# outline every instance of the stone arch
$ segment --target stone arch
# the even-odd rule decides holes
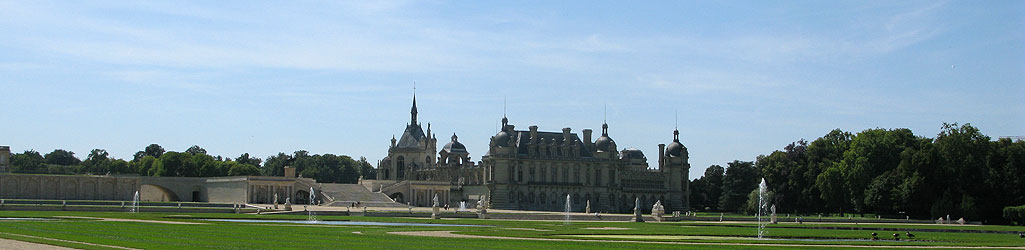
[[[80,199],[78,192],[78,182],[74,179],[70,179],[61,184],[63,190],[61,191],[62,199]]]
[[[401,192],[396,192],[389,195],[388,196],[396,202],[405,204],[403,203],[407,202],[405,200],[405,194],[404,194]]]
[[[142,184],[139,189],[140,201],[161,201],[163,202],[180,201],[179,196],[169,189],[165,187],[157,185],[151,184]]]
[[[191,201],[194,202],[203,202],[208,200],[205,188],[199,185],[193,185],[191,188]]]
[[[17,198],[21,198],[19,190],[19,180],[15,178],[5,178],[4,185],[2,189],[3,193],[3,197]]]
[[[310,195],[309,191],[302,189],[300,189],[295,192],[295,200],[292,204],[301,205],[308,205],[310,202]]]

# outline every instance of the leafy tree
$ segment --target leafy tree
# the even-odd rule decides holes
[[[206,150],[201,147],[197,145],[193,145],[185,151],[186,153],[194,155],[201,154],[207,154],[207,150]]]
[[[811,142],[807,149],[808,165],[808,171],[804,173],[803,178],[807,181],[808,185],[803,187],[802,195],[811,202],[807,204],[821,204],[818,206],[810,206],[809,210],[818,210],[818,212],[835,211],[839,211],[846,202],[842,193],[833,193],[829,194],[823,193],[824,189],[830,192],[839,192],[846,189],[843,183],[819,183],[820,180],[825,181],[835,180],[827,174],[826,178],[819,178],[827,169],[836,167],[839,172],[837,165],[842,160],[844,152],[849,148],[853,134],[838,129],[834,129],[825,135]],[[827,197],[842,200],[835,200],[825,201]],[[843,188],[840,190],[832,190],[831,187]]]
[[[814,199],[808,199],[805,193],[805,188],[814,184],[814,180],[807,177],[807,172],[810,171],[807,152],[808,142],[803,139],[785,146],[784,151],[775,151],[767,156],[760,156],[757,158],[756,165],[767,182],[768,186],[775,194],[771,203],[775,204],[780,211],[798,211],[805,212],[809,211],[807,204],[811,204]]]
[[[906,148],[916,145],[917,139],[909,129],[896,129],[892,130],[878,129],[870,129],[861,132],[854,136],[849,149],[845,153],[839,167],[847,184],[847,197],[856,212],[867,212],[865,204],[865,193],[873,178],[878,175],[897,168],[900,161],[900,154]]]
[[[155,158],[160,158],[165,152],[164,148],[157,144],[150,144],[141,151],[137,152],[134,156],[133,161],[137,161],[141,160],[144,156],[151,156]]]
[[[50,164],[59,165],[65,166],[78,165],[82,163],[79,159],[75,157],[73,152],[60,149],[56,149],[52,152],[48,153],[44,156],[46,163]]]
[[[236,162],[226,162],[226,165],[230,167],[228,171],[228,176],[255,176],[260,175],[260,171],[258,167],[248,164],[244,164]]]
[[[153,156],[146,155],[138,161],[136,167],[139,174],[145,176],[152,176],[156,175],[156,167],[158,159]]]
[[[248,153],[244,153],[234,160],[237,162],[245,164],[249,164],[255,166],[256,166],[260,167],[262,162],[260,158],[251,158],[249,154]]]
[[[695,208],[712,211],[718,211],[718,205],[722,192],[722,186],[725,169],[718,165],[712,165],[706,169],[702,177],[691,182],[691,203]]]
[[[100,173],[113,172],[110,168],[111,159],[109,158],[109,154],[106,150],[102,149],[93,149],[82,164],[86,169],[88,171],[95,173]]]
[[[757,187],[758,183],[758,172],[754,167],[754,163],[747,161],[736,161],[736,160],[727,164],[726,172],[723,179],[722,192],[719,203],[719,209],[725,211],[741,211],[746,204],[749,193]]]
[[[45,161],[44,157],[38,152],[33,150],[27,150],[20,154],[15,154],[11,156],[11,162],[12,170],[16,171],[25,172],[31,172],[43,168]]]
[[[284,176],[284,166],[290,166],[293,164],[294,158],[290,155],[283,153],[278,153],[278,154],[267,158],[266,162],[263,166],[261,171],[264,175],[269,176]]]
[[[155,170],[155,176],[184,177],[196,177],[200,175],[199,168],[189,154],[181,153],[171,151],[173,152],[167,152],[162,155],[156,163]]]
[[[360,157],[359,162],[358,160],[357,164],[359,171],[359,175],[364,179],[376,179],[377,174],[377,170],[369,163],[365,157]]]

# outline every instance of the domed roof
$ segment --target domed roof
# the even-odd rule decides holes
[[[678,130],[674,130],[674,141],[667,146],[665,154],[668,157],[679,157],[686,156],[686,147],[680,142],[678,137],[679,133]]]
[[[621,159],[644,159],[645,157],[642,151],[638,149],[631,147],[621,151]]]
[[[502,131],[500,132],[494,136],[493,140],[494,140],[496,146],[507,147],[511,137],[506,131]]]
[[[602,128],[604,133],[594,142],[596,149],[600,152],[608,152],[615,151],[614,144],[614,140],[608,136],[607,130],[609,125],[603,124]]]
[[[452,154],[453,153],[468,153],[464,145],[461,143],[457,141],[457,136],[453,133],[452,140],[452,141],[448,143],[444,146],[442,150],[445,152]]]

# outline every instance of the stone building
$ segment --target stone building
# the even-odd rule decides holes
[[[0,173],[5,173],[10,172],[11,168],[11,154],[10,147],[8,146],[0,146]]]
[[[539,131],[538,126],[530,126],[528,130],[518,130],[503,116],[501,131],[491,138],[487,152],[478,163],[471,161],[467,150],[455,134],[439,153],[436,149],[437,140],[429,125],[425,134],[417,120],[416,102],[414,97],[410,121],[399,140],[392,138],[387,156],[378,163],[378,180],[368,180],[371,190],[386,193],[396,201],[417,206],[430,206],[429,200],[436,194],[449,204],[457,204],[461,201],[473,201],[483,196],[488,197],[492,208],[507,209],[560,211],[565,210],[568,194],[571,210],[582,212],[589,200],[593,211],[626,212],[633,210],[635,198],[640,199],[646,211],[659,199],[669,211],[687,211],[689,206],[688,172],[690,167],[687,150],[679,140],[679,131],[674,131],[673,140],[668,146],[660,144],[656,169],[650,169],[643,152],[635,148],[620,149],[608,133],[609,124],[603,124],[600,137],[592,141],[592,130],[584,128],[582,139],[568,127],[558,132]]]

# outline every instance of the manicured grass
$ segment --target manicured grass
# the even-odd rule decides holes
[[[866,239],[872,231],[879,233],[881,239],[889,239],[894,232],[900,232],[902,241],[825,241],[761,240],[750,238],[756,233],[755,223],[685,222],[661,223],[595,222],[573,222],[568,225],[558,221],[512,221],[465,219],[432,220],[419,218],[317,216],[321,220],[337,220],[488,225],[488,227],[340,226],[255,223],[215,222],[195,220],[201,218],[279,219],[306,220],[306,215],[261,215],[239,214],[175,213],[75,212],[63,211],[0,211],[0,217],[30,217],[53,218],[57,216],[70,216],[206,223],[199,225],[167,224],[140,222],[106,221],[87,219],[63,219],[55,221],[0,221],[0,238],[5,238],[92,249],[103,248],[69,243],[58,243],[9,235],[18,234],[106,245],[151,249],[331,249],[335,248],[440,249],[595,249],[623,248],[630,249],[669,249],[690,248],[713,249],[762,249],[766,248],[809,249],[828,249],[833,247],[810,246],[806,247],[760,245],[754,246],[728,245],[735,243],[815,245],[836,245],[837,250],[846,245],[915,246],[983,246],[1016,247],[1025,245],[1025,239],[1019,239],[1017,234],[1001,234],[970,232],[917,232],[913,229],[947,229],[1021,231],[1025,228],[1001,226],[890,225],[868,224],[802,224],[772,225],[768,230],[770,238]],[[439,230],[472,235],[550,239],[603,239],[616,241],[566,241],[506,239],[452,238],[394,235],[387,232],[406,231],[435,231]],[[918,241],[906,241],[904,230],[912,230]],[[681,243],[716,243],[707,245],[654,244],[645,242]],[[601,230],[588,228],[625,228],[625,230]],[[572,235],[595,235],[585,238]],[[844,229],[821,229],[830,227]]]

